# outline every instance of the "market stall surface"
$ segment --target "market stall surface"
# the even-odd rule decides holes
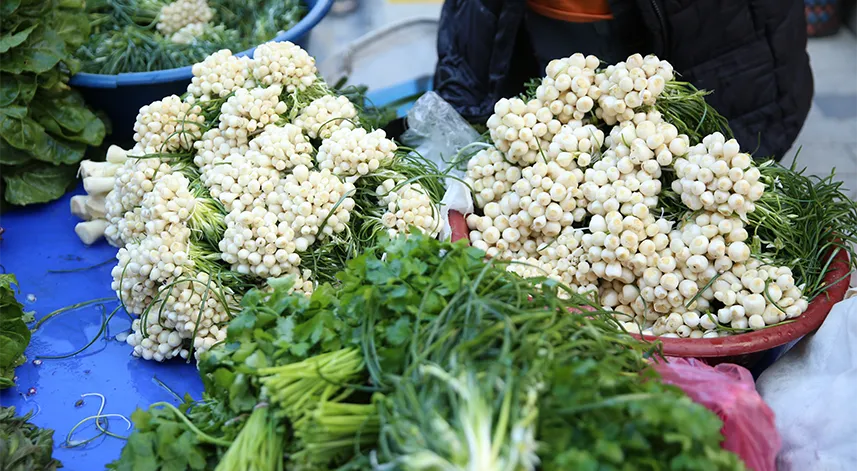
[[[74,225],[80,221],[69,212],[70,196],[84,192],[80,189],[52,203],[4,214],[0,223],[6,230],[0,243],[0,264],[5,273],[15,273],[20,285],[19,299],[28,311],[34,311],[37,320],[58,309],[99,298],[111,298],[100,304],[93,304],[57,315],[40,326],[25,353],[28,362],[16,369],[17,379],[15,386],[0,392],[0,405],[15,407],[18,415],[34,410],[33,424],[54,430],[54,455],[69,471],[88,471],[104,469],[106,464],[118,458],[125,441],[105,436],[79,447],[68,447],[66,435],[82,420],[97,414],[102,402],[98,396],[81,396],[90,393],[102,394],[105,399],[103,414],[120,414],[128,418],[135,409],[160,401],[171,401],[175,399],[166,389],[156,383],[155,377],[180,394],[188,393],[198,399],[203,388],[194,364],[176,361],[160,364],[131,356],[131,347],[115,338],[130,328],[131,320],[121,309],[114,315],[105,332],[101,332],[103,321],[118,305],[109,283],[117,249],[103,241],[86,248],[74,234]],[[93,421],[88,420],[75,431],[71,441],[83,441],[98,434]],[[130,432],[122,419],[114,417],[109,420],[109,432],[127,436]],[[80,354],[64,359],[37,359],[41,356],[59,356],[79,350],[97,335],[95,343]],[[89,268],[81,271],[66,271]]]

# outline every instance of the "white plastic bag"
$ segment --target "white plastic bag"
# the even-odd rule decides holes
[[[806,337],[762,374],[757,383],[758,391],[775,413],[777,429],[782,439],[782,448],[777,458],[778,471],[857,471],[857,400],[853,397],[857,391],[857,296],[835,304],[826,320],[816,333]]]
[[[407,120],[408,128],[402,136],[402,141],[416,149],[423,157],[434,162],[441,171],[446,171],[451,162],[461,149],[479,139],[479,134],[456,112],[454,108],[434,92],[428,92],[418,99],[408,113]],[[446,178],[445,183],[447,189],[440,206],[442,224],[440,234],[442,241],[451,236],[448,214],[451,209],[464,214],[472,213],[474,209],[470,191],[462,182],[453,178]],[[459,169],[451,169],[448,174],[463,180],[465,173]]]

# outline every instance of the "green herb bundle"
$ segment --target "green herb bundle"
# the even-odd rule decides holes
[[[53,430],[42,429],[28,422],[32,416],[32,412],[22,417],[15,417],[15,407],[0,407],[0,469],[7,471],[53,471],[63,466],[60,462],[52,458],[53,440]]]
[[[202,28],[202,33],[188,42],[174,42],[169,35],[162,34],[155,28],[161,8],[171,2],[165,0],[97,0],[87,4],[86,10],[94,32],[77,51],[84,72],[112,75],[122,73],[155,71],[187,66],[203,61],[208,55],[222,49],[229,49],[237,53],[272,39],[280,32],[292,28],[305,15],[305,7],[297,0],[270,0],[247,2],[236,0],[211,0],[207,3],[214,11],[214,18]]]
[[[386,242],[351,260],[339,276],[338,288],[323,285],[310,296],[291,292],[291,280],[269,280],[269,288],[250,290],[242,301],[242,312],[230,322],[227,341],[202,355],[199,366],[205,387],[205,406],[219,411],[221,424],[238,424],[216,434],[208,417],[162,409],[152,414],[176,414],[160,427],[178,427],[194,436],[193,451],[232,469],[252,469],[250,462],[263,458],[274,469],[330,470],[361,469],[419,470],[440,469],[564,470],[569,469],[629,470],[633,469],[744,470],[736,456],[719,448],[721,423],[716,415],[692,401],[677,388],[661,384],[645,357],[657,354],[657,346],[630,338],[610,315],[590,299],[548,279],[524,279],[506,270],[504,263],[484,262],[484,253],[474,248],[415,235]],[[137,458],[165,464],[171,459],[167,449],[131,447],[129,442],[114,469],[124,469]],[[154,441],[160,432],[146,425],[132,435],[149,434]],[[173,469],[202,469],[185,463]],[[269,456],[281,449],[281,462]]]
[[[13,285],[18,284],[15,276],[11,274],[0,274],[0,343],[3,347],[0,351],[0,390],[14,385],[14,369],[25,362],[24,352],[30,341],[31,333],[26,323],[32,321],[32,313],[24,313],[22,304],[17,301],[14,294]]]
[[[67,86],[69,77],[80,69],[80,64],[71,53],[85,41],[89,32],[89,25],[83,10],[84,2],[75,0],[9,0],[2,3],[0,19],[0,129],[0,170],[4,185],[3,198],[7,203],[19,205],[47,202],[59,198],[75,181],[76,165],[83,157],[87,147],[100,145],[105,135],[105,125],[86,107],[82,97]]]
[[[843,183],[837,179],[834,172],[824,177],[806,175],[806,169],[797,169],[795,160],[789,168],[771,160],[760,164],[761,179],[766,185],[766,191],[756,203],[756,210],[748,215],[751,229],[753,255],[773,265],[791,267],[797,283],[805,285],[804,294],[810,301],[831,286],[823,281],[831,267],[832,259],[843,251],[848,253],[851,270],[857,269],[857,203],[844,192]]]
[[[214,469],[218,461],[218,450],[227,448],[238,432],[234,425],[243,423],[241,419],[225,413],[215,401],[196,402],[187,397],[178,408],[167,403],[154,404],[147,410],[136,410],[131,417],[136,429],[130,436],[118,460],[108,465],[107,469],[121,471],[160,470],[164,469],[179,470],[199,470]]]

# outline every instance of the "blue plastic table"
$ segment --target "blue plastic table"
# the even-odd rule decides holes
[[[161,364],[132,357],[130,346],[113,338],[130,327],[130,319],[122,312],[118,312],[110,323],[107,334],[82,353],[69,359],[33,361],[37,355],[56,355],[72,352],[83,346],[98,333],[102,323],[102,311],[97,305],[89,306],[63,313],[46,322],[34,333],[26,355],[29,361],[15,370],[18,377],[15,387],[0,391],[0,405],[14,406],[19,415],[30,410],[37,411],[32,423],[54,430],[55,455],[69,471],[97,471],[118,457],[124,441],[116,438],[103,437],[80,448],[63,448],[66,435],[80,420],[96,414],[101,403],[99,397],[85,397],[83,405],[75,406],[83,393],[101,393],[106,399],[104,413],[117,413],[128,417],[137,407],[146,407],[153,402],[174,400],[172,395],[153,381],[155,376],[179,394],[189,393],[197,399],[201,394],[202,386],[194,365],[178,361]],[[80,221],[69,213],[70,194],[53,203],[0,215],[0,224],[6,231],[0,244],[0,262],[7,273],[15,273],[20,284],[19,299],[27,310],[35,311],[37,320],[56,309],[92,299],[115,296],[110,288],[112,263],[85,271],[70,273],[50,273],[49,270],[66,270],[95,265],[113,258],[117,250],[103,241],[87,248],[74,233],[74,225]],[[81,440],[94,436],[94,424],[90,421],[78,430],[72,439]],[[128,435],[124,421],[114,418],[109,423],[111,432]],[[110,302],[105,305],[105,314],[109,314],[118,303]],[[74,194],[84,193],[80,187]]]

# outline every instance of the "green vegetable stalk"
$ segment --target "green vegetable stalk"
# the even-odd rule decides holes
[[[276,424],[271,417],[271,413],[267,404],[262,403],[256,406],[239,434],[223,456],[214,471],[254,471],[258,470],[275,471],[282,471],[284,458],[283,451],[283,437]]]
[[[2,175],[3,201],[10,204],[23,205],[45,202],[60,198],[75,181],[76,164],[83,159],[87,146],[99,146],[105,135],[105,126],[97,116],[85,106],[83,99],[66,84],[70,76],[80,70],[80,64],[72,55],[73,51],[85,41],[89,34],[89,24],[83,10],[84,3],[79,0],[38,0],[27,2],[12,0],[3,2],[0,23],[0,51],[3,55],[0,65],[0,171]]]
[[[29,413],[21,417],[15,417],[15,407],[0,407],[0,469],[7,471],[53,471],[62,467],[61,463],[52,457],[54,431],[49,429],[42,429],[28,422],[33,413]]]
[[[455,470],[485,470],[512,471],[535,470],[539,462],[536,439],[538,384],[510,367],[500,365],[481,372],[472,365],[452,365],[452,371],[448,372],[434,364],[423,364],[414,378],[402,380],[390,395],[379,400],[378,405],[382,419],[382,445],[378,449],[386,463],[380,469],[396,468],[406,471]]]
[[[705,136],[718,132],[722,133],[727,140],[733,137],[727,119],[705,101],[705,96],[709,95],[711,91],[699,90],[688,82],[671,81],[667,83],[662,94],[657,99],[655,109],[661,113],[665,121],[675,125],[679,133],[687,135],[692,143],[701,142]]]
[[[263,389],[263,394],[277,405],[277,416],[288,418],[294,422],[301,416],[303,411],[319,401],[325,396],[329,396],[328,387],[337,386],[343,389],[347,383],[360,377],[364,370],[363,359],[357,349],[344,349],[311,357],[303,361],[280,366],[260,368],[258,372]]]
[[[375,405],[340,402],[344,394],[333,397],[338,387],[328,386],[318,403],[294,424],[296,442],[293,447],[296,451],[289,458],[293,465],[302,469],[329,469],[331,463],[340,463],[361,452],[375,447],[380,429],[378,413]]]

